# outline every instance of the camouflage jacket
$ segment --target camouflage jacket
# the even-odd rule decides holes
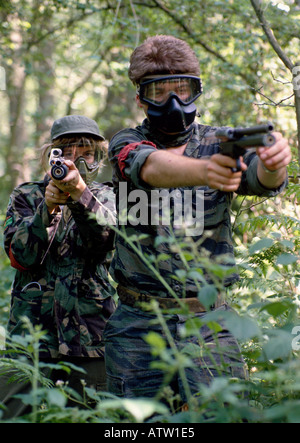
[[[182,298],[187,293],[195,293],[203,283],[212,283],[219,277],[220,269],[213,264],[221,265],[223,271],[220,284],[226,286],[236,281],[239,277],[234,266],[235,262],[231,227],[230,210],[233,194],[211,189],[207,186],[175,189],[167,190],[174,195],[185,197],[184,191],[189,190],[192,194],[192,211],[195,211],[197,194],[202,198],[203,206],[202,216],[203,220],[203,230],[188,236],[174,225],[176,206],[173,199],[170,204],[172,220],[168,225],[152,223],[152,213],[147,217],[142,205],[148,205],[148,213],[153,207],[154,189],[141,180],[140,171],[148,156],[157,149],[164,149],[164,143],[153,134],[146,119],[142,125],[135,128],[122,130],[112,138],[109,148],[109,158],[113,167],[113,180],[119,218],[119,234],[116,239],[116,249],[111,268],[111,273],[115,281],[124,286],[153,296],[168,297],[170,292]],[[204,136],[217,128],[195,124],[184,155],[197,159],[206,158],[221,151],[217,138]],[[243,175],[238,194],[264,196],[274,196],[283,190],[287,183],[283,184],[279,189],[269,190],[262,186],[257,177],[257,167],[258,159],[255,150],[248,150],[244,159],[249,168]],[[138,224],[136,220],[131,223],[130,216],[121,221],[120,217],[123,210],[134,218],[139,218],[142,222]],[[132,237],[139,250],[138,254],[124,238]],[[161,212],[166,202],[161,201],[159,208]],[[144,213],[143,220],[140,216],[139,211]],[[145,196],[139,191],[144,190]],[[136,204],[138,196],[140,203]],[[151,262],[152,269],[148,269]]]
[[[45,177],[44,181],[26,183],[15,189],[10,197],[4,229],[4,247],[16,272],[13,285],[11,307],[8,329],[11,335],[23,334],[21,316],[27,316],[33,324],[41,324],[47,335],[41,346],[41,356],[55,358],[59,354],[84,357],[103,357],[102,334],[107,321],[114,309],[113,290],[109,282],[105,262],[107,255],[114,248],[114,233],[106,224],[115,222],[115,196],[110,186],[94,183],[86,189],[78,202],[69,202],[55,215],[50,215],[45,203],[45,189],[49,180]]]

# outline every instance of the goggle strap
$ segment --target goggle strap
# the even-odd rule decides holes
[[[142,78],[140,82],[141,83],[142,83],[146,80],[152,80],[150,79],[156,80],[156,79],[181,78],[189,77],[194,78],[199,78],[199,77],[192,73],[187,73],[185,74],[173,74],[155,75],[150,75]]]

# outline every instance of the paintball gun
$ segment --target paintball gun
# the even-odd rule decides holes
[[[50,156],[49,163],[52,168],[51,169],[51,174],[54,179],[58,180],[62,180],[67,176],[68,172],[68,168],[64,163],[64,159],[62,156],[62,150],[57,148],[56,149],[52,149],[51,152]]]
[[[241,167],[240,156],[243,156],[248,148],[260,147],[261,146],[269,147],[275,144],[276,140],[274,136],[271,133],[275,127],[270,123],[246,128],[220,128],[214,134],[216,138],[225,139],[227,141],[221,141],[220,146],[222,154],[237,160],[237,167],[232,169],[233,172],[241,171]]]

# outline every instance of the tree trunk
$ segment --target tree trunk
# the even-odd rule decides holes
[[[38,107],[36,115],[36,132],[35,137],[34,136],[36,148],[42,147],[40,146],[49,141],[49,137],[50,129],[53,123],[54,118],[60,117],[55,114],[54,88],[55,80],[55,76],[53,62],[53,56],[55,48],[54,42],[50,40],[45,40],[41,46],[41,50],[43,54],[43,58],[37,63],[36,71],[38,82]]]
[[[300,67],[298,64],[296,69],[293,70],[294,76],[295,83],[294,84],[295,101],[296,117],[298,131],[297,135],[298,141],[298,155],[299,165],[300,163],[300,80],[299,82],[300,76]],[[297,81],[295,78],[296,77],[297,77]]]
[[[15,187],[23,182],[26,175],[23,163],[24,150],[27,142],[27,134],[24,117],[25,88],[26,78],[26,72],[19,54],[19,49],[22,43],[22,37],[20,32],[16,28],[11,37],[12,40],[16,46],[16,49],[13,54],[13,63],[9,66],[6,67],[7,77],[7,92],[9,100],[10,135],[6,155],[6,179],[7,185],[10,191]]]
[[[277,40],[268,22],[265,17],[263,8],[262,7],[262,0],[251,0],[252,5],[262,28],[270,44],[281,60],[287,68],[292,74],[294,79],[299,76],[298,69],[294,69],[299,65],[293,63],[286,53],[285,53],[280,45]],[[300,89],[294,87],[295,99],[295,107],[297,126],[298,157],[300,163]]]

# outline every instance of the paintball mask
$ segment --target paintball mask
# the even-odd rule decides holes
[[[87,186],[91,185],[92,182],[96,180],[99,170],[101,158],[101,152],[100,152],[96,150],[95,155],[95,159],[92,163],[88,163],[84,157],[78,157],[74,162],[74,163],[80,174],[83,179],[87,185]]]
[[[169,75],[167,76],[158,76],[146,78],[142,80],[138,91],[141,102],[148,104],[148,116],[150,123],[158,129],[168,134],[183,133],[195,120],[197,109],[194,103],[202,93],[202,83],[199,77],[188,75]]]

